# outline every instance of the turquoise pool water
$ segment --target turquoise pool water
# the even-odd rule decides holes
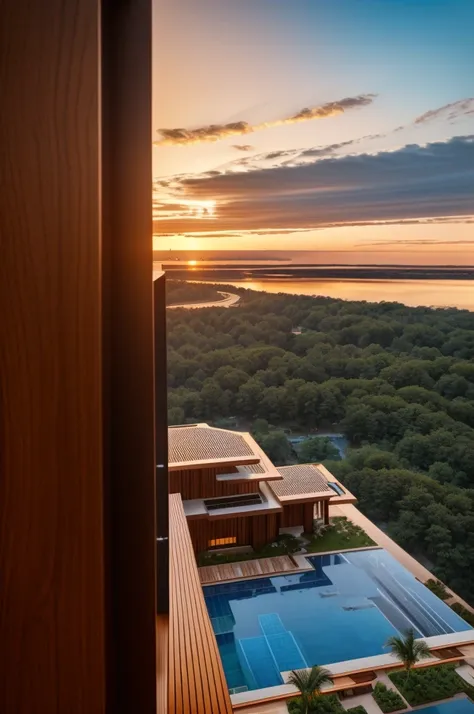
[[[218,644],[229,689],[255,689],[282,684],[280,672],[318,664],[322,665],[384,653],[384,645],[388,637],[413,627],[418,636],[430,636],[472,629],[468,624],[418,581],[385,550],[370,550],[307,557],[314,569],[304,573],[226,583],[204,587],[204,595]]]
[[[436,705],[432,705],[421,708],[417,708],[417,712],[424,714],[474,714],[474,704],[468,697],[460,699],[456,699]]]

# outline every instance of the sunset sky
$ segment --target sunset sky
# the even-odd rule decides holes
[[[157,250],[291,250],[316,251],[315,262],[463,265],[474,263],[474,0],[173,0],[154,0],[154,245]]]

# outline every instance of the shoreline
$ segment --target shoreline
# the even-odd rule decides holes
[[[365,280],[474,280],[474,267],[464,268],[417,267],[351,266],[344,267],[336,266],[313,266],[309,265],[275,266],[257,266],[253,264],[234,266],[230,265],[214,267],[176,265],[163,264],[163,268],[171,278],[182,280],[209,281],[219,282],[227,280],[279,280],[283,281],[316,279]]]

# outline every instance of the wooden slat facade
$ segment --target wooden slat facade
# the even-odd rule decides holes
[[[236,472],[235,467],[229,466],[220,467],[177,471],[170,472],[170,493],[180,493],[183,500],[188,500],[259,492],[258,482],[232,482],[218,481],[216,477],[219,474],[223,474]]]
[[[284,505],[280,518],[280,527],[286,527],[303,526],[305,532],[309,533],[312,532],[315,508],[315,504],[311,503],[304,503],[300,504]]]
[[[168,714],[231,714],[232,707],[216,641],[206,607],[180,494],[172,494],[170,498],[170,604],[169,651],[169,697]]]
[[[236,537],[235,545],[251,545],[257,549],[274,540],[278,536],[279,528],[278,514],[269,514],[264,515],[230,518],[220,520],[200,519],[187,521],[193,544],[196,554],[209,549],[209,541],[222,538]]]

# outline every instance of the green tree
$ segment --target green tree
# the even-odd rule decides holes
[[[428,472],[429,476],[434,479],[441,483],[453,482],[454,478],[454,472],[452,468],[448,463],[442,462],[435,462],[430,465]]]
[[[284,432],[276,430],[266,434],[256,435],[257,441],[268,456],[275,465],[286,465],[291,459],[293,454],[291,446]]]
[[[178,425],[184,423],[185,417],[184,410],[180,407],[174,406],[176,407],[171,407],[168,411],[168,425]]]
[[[328,437],[315,437],[306,440],[297,446],[296,450],[300,463],[319,462],[327,459],[340,460],[340,455],[338,450]]]
[[[242,413],[246,416],[255,417],[257,412],[258,407],[265,391],[265,385],[257,379],[253,378],[249,380],[239,388],[237,400],[237,404]]]
[[[323,684],[332,684],[332,679],[329,671],[322,667],[315,665],[310,669],[296,670],[292,670],[288,677],[287,682],[297,688],[300,694],[300,701],[302,706],[301,710],[303,714],[308,714],[311,710],[311,705],[314,697],[320,695]]]
[[[429,647],[424,641],[416,640],[413,629],[409,629],[402,637],[394,636],[390,637],[386,643],[386,647],[390,648],[392,655],[396,657],[402,662],[407,675],[408,680],[411,670],[418,661],[424,658],[429,658],[431,654]]]
[[[258,418],[253,422],[251,430],[251,434],[260,434],[264,435],[269,433],[269,424],[267,420],[263,418]]]

